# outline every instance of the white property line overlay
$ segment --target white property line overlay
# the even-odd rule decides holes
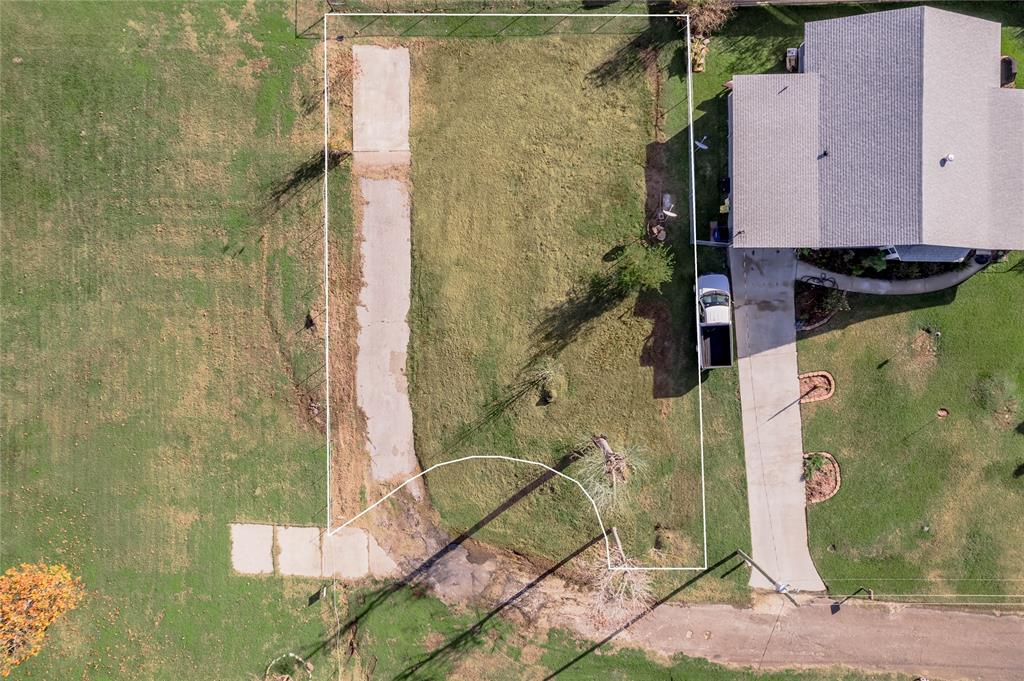
[[[498,459],[540,466],[575,484],[590,501],[602,530],[609,570],[662,571],[702,571],[707,569],[708,560],[703,403],[701,381],[697,380],[701,490],[703,565],[690,567],[655,567],[613,566],[607,532],[596,503],[580,482],[540,462],[498,455],[474,455],[439,463],[432,466],[407,480],[370,506],[338,527],[331,530],[332,502],[331,493],[332,479],[330,413],[330,345],[328,317],[329,301],[329,207],[328,203],[329,133],[328,16],[450,17],[546,17],[665,18],[686,19],[686,48],[688,52],[691,38],[689,14],[665,13],[471,13],[397,12],[328,12],[323,15],[324,169],[323,180],[325,346],[325,375],[327,486],[326,529],[329,537],[370,511],[413,481],[440,467],[473,459]],[[689,152],[690,178],[690,223],[694,281],[698,275],[696,233],[696,210],[694,142],[692,94],[692,66],[690,58],[686,58],[688,131],[690,146]],[[699,325],[695,325],[695,348],[700,345]],[[695,292],[694,299],[695,314],[700,315]]]
[[[352,16],[377,17],[381,16],[400,17],[417,17],[421,18],[432,17],[503,17],[507,18],[538,17],[567,18],[571,17],[590,18],[637,18],[641,19],[656,18],[679,18],[686,17],[689,22],[689,14],[665,13],[534,13],[507,13],[493,12],[459,13],[431,12],[329,12],[324,14],[325,17],[338,16]]]
[[[614,571],[703,571],[706,567],[652,567],[630,566],[616,566],[612,564],[610,544],[606,527],[596,502],[583,485],[576,479],[542,463],[530,460],[500,455],[472,455],[438,463],[411,477],[377,501],[333,530],[328,531],[328,537],[338,532],[373,510],[406,486],[430,472],[441,467],[473,460],[498,460],[516,463],[522,463],[540,467],[551,473],[571,482],[579,488],[589,501],[598,520],[605,545],[606,560],[608,569]]]
[[[329,294],[330,289],[329,276],[329,259],[328,204],[329,186],[328,182],[329,166],[329,97],[327,21],[325,16],[323,20],[323,103],[324,108],[323,121],[323,233],[324,317],[325,401],[326,408],[325,429],[325,443],[327,467],[327,503],[326,507],[327,517],[326,529],[330,529],[332,502],[331,430],[330,369]]]

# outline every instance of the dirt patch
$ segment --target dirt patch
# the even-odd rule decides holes
[[[911,350],[910,355],[912,368],[914,371],[931,370],[937,362],[937,346],[933,335],[925,330],[921,330],[914,338],[911,344]]]
[[[219,13],[224,25],[225,32],[229,35],[235,35],[239,29],[240,22],[231,17],[224,8],[221,8]]]
[[[404,153],[400,152],[396,155],[385,155],[378,163],[371,159],[366,160],[373,155],[362,153],[353,155],[353,169],[360,179],[389,180],[396,180],[409,185],[410,181],[410,166],[408,162],[394,162],[396,159],[400,160]]]
[[[427,651],[433,651],[445,643],[445,637],[441,633],[434,631],[430,631],[424,639],[424,646]]]
[[[352,152],[352,99],[354,76],[354,66],[351,47],[347,44],[332,42],[328,44],[328,62],[330,121],[330,131],[329,146],[332,151]],[[308,94],[303,100],[302,109],[304,113],[310,113],[322,107],[322,90],[317,90]]]
[[[200,51],[200,47],[197,34],[193,24],[194,19],[190,12],[185,9],[179,16],[183,23],[183,38],[186,48],[194,52]]]
[[[938,365],[938,347],[936,339],[928,329],[919,329],[909,341],[909,344],[901,344],[888,359],[892,364],[902,382],[908,386],[915,394],[921,393],[926,386],[930,377]]]
[[[993,416],[994,421],[998,427],[1005,429],[1011,428],[1018,424],[1018,417],[1020,410],[1018,402],[1013,402],[998,409]]]
[[[821,371],[801,374],[799,377],[800,387],[800,403],[802,404],[822,401],[829,398],[834,394],[835,388],[835,379],[829,372]]]
[[[651,109],[650,115],[654,125],[653,141],[647,145],[645,165],[645,222],[648,224],[655,220],[661,207],[663,193],[672,189],[675,169],[669,169],[668,154],[664,129],[665,112],[661,102],[664,74],[659,64],[659,51],[655,48],[649,47],[641,50],[640,59],[644,67],[645,77],[652,96],[650,102]]]
[[[806,502],[811,505],[827,500],[837,493],[841,484],[841,475],[838,463],[831,454],[824,452],[816,452],[803,455],[805,462],[818,455],[824,459],[823,464],[808,477],[805,476],[805,482]]]
[[[353,230],[352,242],[341,248],[332,240],[331,245],[331,344],[331,393],[332,415],[336,413],[332,467],[333,506],[331,516],[335,522],[339,523],[361,511],[367,500],[364,484],[368,477],[369,458],[366,449],[366,418],[357,402],[356,375],[359,325],[356,309],[363,280],[359,230]],[[353,182],[351,198],[355,224],[359,224],[362,201],[357,182]]]

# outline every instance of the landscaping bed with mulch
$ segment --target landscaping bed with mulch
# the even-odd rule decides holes
[[[836,494],[841,484],[841,475],[838,463],[832,455],[826,452],[817,452],[804,454],[804,475],[806,500],[807,504],[819,503],[828,499]]]
[[[804,373],[799,376],[800,386],[801,403],[811,403],[821,401],[827,399],[832,396],[835,390],[835,379],[829,372],[821,371]]]
[[[795,286],[795,297],[796,323],[798,331],[808,331],[827,324],[838,311],[849,309],[845,292],[837,289],[797,282]]]
[[[922,278],[962,269],[971,262],[970,258],[958,263],[906,262],[894,260],[885,260],[884,254],[877,248],[865,249],[798,249],[797,254],[799,259],[828,271],[846,275],[866,277],[887,280],[904,280]]]

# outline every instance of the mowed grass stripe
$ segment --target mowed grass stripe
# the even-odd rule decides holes
[[[2,4],[2,116],[3,250],[0,267],[4,301],[1,331],[3,393],[3,567],[25,560],[63,562],[83,578],[89,597],[54,629],[44,652],[17,671],[27,678],[221,678],[262,674],[265,664],[284,651],[312,648],[326,630],[319,609],[305,608],[309,582],[238,577],[230,572],[227,523],[237,519],[312,524],[323,522],[323,436],[306,421],[291,384],[319,343],[299,333],[319,276],[320,241],[308,251],[297,246],[302,234],[320,225],[319,186],[301,188],[288,205],[273,205],[272,191],[319,148],[320,111],[299,115],[305,97],[320,88],[313,44],[294,40],[288,5],[276,4],[77,3],[10,3]],[[330,676],[330,664],[322,663],[316,675]]]

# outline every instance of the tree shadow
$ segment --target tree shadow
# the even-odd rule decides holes
[[[600,273],[595,273],[586,281],[573,288],[566,299],[548,309],[534,331],[535,347],[531,363],[545,356],[556,357],[583,334],[599,318],[616,307],[626,299],[627,293],[617,283],[613,270]]]
[[[531,393],[539,390],[544,382],[544,377],[539,375],[529,375],[531,364],[524,368],[519,379],[504,388],[499,395],[486,403],[480,416],[472,422],[463,425],[456,433],[452,440],[445,444],[445,448],[452,451],[456,450],[475,434],[494,423],[498,419]]]
[[[545,470],[533,480],[522,487],[469,528],[464,531],[396,581],[374,592],[361,603],[357,613],[321,640],[302,649],[300,656],[307,660],[321,653],[330,653],[347,636],[354,635],[360,622],[368,615],[398,592],[407,588],[417,592],[423,592],[432,569],[446,557],[471,539],[474,535],[524,498],[555,478],[574,460],[572,453],[568,453],[552,466],[552,470]],[[579,553],[575,552],[550,571],[559,567]],[[582,547],[580,551],[602,538],[603,534]]]
[[[602,540],[604,535],[599,533],[564,557],[521,588],[514,594],[496,606],[474,624],[436,649],[425,655],[393,677],[401,681],[418,678],[423,674],[428,678],[440,678],[436,674],[443,675],[442,667],[452,662],[481,642],[481,638],[487,631],[487,624],[501,612],[521,599],[542,582],[588,549]]]
[[[664,595],[643,611],[613,631],[601,640],[595,643],[545,677],[543,681],[549,681],[555,678],[614,639],[618,635],[644,618],[660,606],[664,604],[686,589],[715,571],[739,555],[736,550],[726,556]],[[739,565],[733,566],[719,576],[723,579],[742,564],[742,560]]]
[[[685,332],[680,333],[674,325],[669,300],[659,294],[649,294],[638,297],[633,312],[636,316],[648,319],[652,322],[651,332],[645,340],[640,355],[640,366],[651,368],[653,373],[653,397],[658,399],[682,396],[695,386],[698,378],[697,368],[687,361],[681,347]]]
[[[322,149],[295,167],[286,177],[269,187],[266,207],[269,212],[274,213],[279,211],[314,183],[322,180],[325,171],[324,150]],[[347,152],[332,152],[328,156],[326,169],[328,172],[338,167],[343,160],[349,156]]]
[[[681,38],[674,19],[658,18],[650,18],[648,27],[618,48],[600,64],[592,69],[587,76],[588,81],[602,87],[615,83],[627,77],[634,77],[645,72],[647,68],[657,61],[657,52],[671,42]]]
[[[299,0],[293,0],[293,15],[294,39],[322,39],[322,31],[320,27],[324,19],[322,12],[330,7],[319,8],[320,0],[301,0],[301,9]]]

